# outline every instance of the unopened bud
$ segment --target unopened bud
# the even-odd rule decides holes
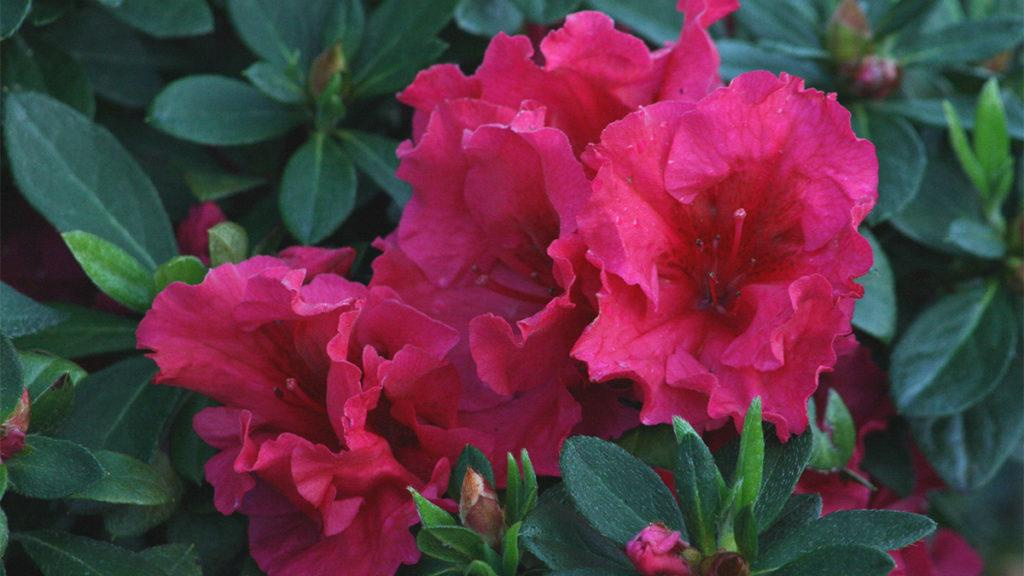
[[[335,42],[315,58],[310,69],[308,85],[311,94],[315,97],[319,97],[333,77],[337,74],[347,69],[347,63],[340,42]]]
[[[741,555],[734,552],[719,552],[707,560],[705,565],[704,572],[705,576],[749,576],[750,572],[749,567],[746,561]]]
[[[459,513],[462,524],[480,535],[490,546],[495,547],[502,537],[505,529],[503,512],[496,493],[493,488],[489,486],[485,478],[471,467],[467,467],[461,488],[459,507]]]
[[[627,543],[626,548],[627,555],[639,573],[644,576],[691,576],[691,569],[683,556],[689,545],[683,540],[679,532],[671,530],[662,524],[650,524]]]
[[[867,56],[853,69],[852,76],[851,88],[854,93],[861,97],[878,100],[883,99],[900,85],[902,74],[897,62],[893,59],[876,56]]]
[[[28,390],[24,389],[21,397],[10,415],[0,428],[0,462],[4,461],[15,454],[21,451],[24,446],[30,420],[31,402]]]
[[[844,64],[856,61],[866,54],[871,44],[872,34],[867,17],[857,0],[844,0],[837,8],[830,19],[826,32],[826,46],[836,62],[840,64]]]

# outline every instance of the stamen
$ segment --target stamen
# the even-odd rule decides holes
[[[274,395],[286,403],[296,406],[308,408],[316,412],[325,413],[326,409],[323,404],[315,400],[301,387],[296,379],[290,377],[285,380],[284,388],[276,387],[273,390]]]
[[[742,208],[738,208],[734,213],[734,231],[730,251],[729,259],[730,261],[734,260],[738,253],[742,237],[742,231],[744,222],[747,215],[746,211]]]

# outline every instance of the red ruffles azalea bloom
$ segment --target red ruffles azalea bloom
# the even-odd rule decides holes
[[[147,348],[161,369],[157,381],[198,391],[224,405],[198,413],[194,424],[201,437],[221,451],[206,464],[206,477],[214,485],[216,507],[225,514],[239,510],[249,516],[251,554],[268,574],[335,574],[341,565],[354,574],[392,575],[400,563],[412,563],[420,556],[409,528],[419,520],[406,488],[411,485],[434,498],[446,487],[450,458],[469,442],[487,441],[474,431],[456,426],[456,408],[450,401],[459,395],[457,374],[445,358],[457,339],[457,333],[403,303],[387,288],[370,289],[341,277],[352,261],[352,252],[297,248],[283,252],[280,258],[261,257],[213,269],[200,285],[173,284],[158,296],[138,331],[139,347]]]
[[[591,200],[578,222],[591,261],[603,271],[598,318],[586,331],[574,351],[597,380],[628,378],[636,381],[643,395],[642,421],[649,424],[667,422],[677,413],[699,428],[714,428],[730,417],[739,424],[752,398],[761,396],[765,415],[783,439],[807,427],[806,402],[817,386],[819,374],[835,365],[834,341],[849,332],[854,300],[863,292],[853,279],[867,272],[872,262],[871,248],[856,228],[876,201],[877,162],[872,145],[852,133],[849,114],[832,96],[804,88],[800,79],[757,72],[745,74],[697,103],[662,102],[645,108],[610,126],[585,159],[596,172]]]

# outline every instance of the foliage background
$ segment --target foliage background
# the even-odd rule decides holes
[[[104,269],[115,273],[103,290],[128,307],[144,311],[153,294],[152,273],[175,253],[170,229],[199,201],[214,200],[245,233],[225,228],[217,260],[270,252],[291,244],[352,245],[361,251],[355,277],[369,279],[370,241],[391,231],[410,190],[393,176],[395,145],[409,134],[410,113],[392,98],[421,69],[437,61],[457,62],[467,73],[479,65],[488,37],[500,31],[536,33],[574,9],[600,9],[655,46],[676,37],[682,21],[671,0],[466,0],[417,1],[265,0],[0,0],[4,141],[2,180],[2,263],[5,371],[16,354],[34,400],[32,432],[82,444],[110,466],[122,453],[135,459],[123,467],[150,483],[149,489],[91,499],[7,491],[2,503],[14,534],[46,527],[138,550],[152,563],[176,555],[200,561],[203,574],[258,573],[245,551],[244,520],[216,514],[200,469],[208,452],[187,424],[206,401],[180,391],[145,386],[154,368],[133,353],[136,315],[101,298],[93,284]],[[714,27],[726,79],[750,69],[786,70],[822,90],[835,91],[852,112],[858,133],[875,141],[881,166],[879,204],[867,222],[879,256],[855,320],[859,335],[893,376],[895,401],[906,419],[868,458],[872,474],[895,486],[906,478],[908,460],[898,448],[910,433],[954,489],[936,496],[932,508],[940,520],[956,528],[987,558],[990,574],[1019,572],[1024,540],[1021,369],[1021,140],[1024,136],[1024,70],[1020,48],[1024,5],[1018,0],[873,0],[864,3],[872,31],[862,49],[900,63],[901,86],[883,99],[867,98],[838,60],[830,25],[838,0],[746,0],[737,15]],[[31,574],[47,550],[24,540],[8,548],[4,564],[12,574]],[[986,108],[974,106],[991,78],[985,103],[1006,110],[1006,145],[997,129],[986,129]],[[950,137],[951,116],[973,134],[977,168]],[[57,231],[87,230],[116,246],[69,240],[74,256]],[[46,313],[15,297],[6,285],[53,305]],[[925,348],[932,350],[930,367],[915,366],[906,359]],[[163,272],[174,279],[195,271],[181,262]],[[87,554],[100,553],[77,539],[63,548]],[[127,199],[152,193],[140,205]],[[921,383],[927,394],[910,394]]]

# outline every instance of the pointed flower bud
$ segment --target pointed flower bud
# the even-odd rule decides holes
[[[347,63],[340,42],[335,42],[315,58],[310,69],[308,85],[311,94],[315,97],[319,97],[334,75],[347,70]]]
[[[655,523],[649,525],[634,537],[626,546],[626,553],[640,574],[644,576],[691,576],[690,568],[683,556],[684,551],[688,548],[688,544],[683,541],[679,532],[671,530],[664,525]]]
[[[708,560],[703,573],[707,576],[749,576],[750,572],[749,567],[746,561],[741,555],[734,552],[719,552]]]
[[[873,37],[867,17],[857,0],[844,0],[837,8],[830,19],[826,32],[826,46],[836,62],[840,64],[855,62],[868,52]]]
[[[495,491],[487,482],[484,477],[471,467],[468,466],[462,483],[459,506],[459,513],[462,524],[482,536],[485,541],[494,548],[505,533],[504,514]]]
[[[4,461],[15,454],[21,451],[25,443],[25,438],[29,425],[31,408],[30,407],[31,402],[28,390],[26,388],[14,409],[0,428],[0,462]]]

